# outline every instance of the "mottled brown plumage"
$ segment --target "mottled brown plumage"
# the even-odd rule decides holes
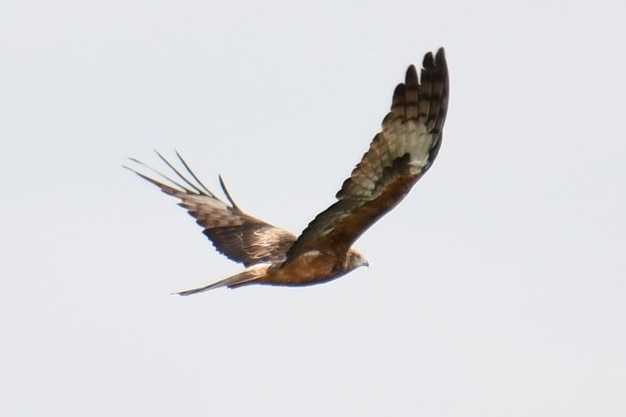
[[[228,202],[224,202],[204,186],[180,155],[176,154],[187,173],[182,172],[160,154],[158,155],[178,177],[178,182],[152,170],[166,181],[159,181],[130,168],[136,174],[158,186],[164,192],[181,200],[180,204],[195,218],[217,250],[232,260],[243,263],[246,269],[240,273],[210,285],[177,293],[188,295],[214,288],[225,286],[232,288],[253,283],[290,286],[303,286],[325,282],[339,277],[360,266],[368,265],[366,259],[351,246],[372,224],[398,204],[433,163],[440,146],[448,99],[448,73],[443,47],[433,56],[432,52],[425,55],[419,79],[415,66],[411,65],[407,71],[405,81],[397,86],[393,95],[391,110],[383,119],[382,130],[374,138],[369,148],[336,195],[337,201],[313,220],[298,238],[291,233],[245,213],[236,205],[220,176],[220,184]],[[137,160],[131,159],[143,167],[151,169]]]

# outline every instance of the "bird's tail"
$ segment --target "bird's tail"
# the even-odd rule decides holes
[[[174,293],[174,295],[186,296],[222,287],[234,288],[255,283],[263,279],[266,275],[269,264],[258,264],[248,268],[242,272],[217,282],[201,287]]]

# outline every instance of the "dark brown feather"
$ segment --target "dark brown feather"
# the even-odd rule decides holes
[[[181,199],[179,205],[185,208],[204,229],[203,233],[208,237],[218,251],[234,261],[243,263],[246,267],[260,263],[282,263],[285,259],[286,253],[296,239],[295,235],[285,230],[265,222],[242,211],[233,200],[220,176],[220,184],[230,205],[223,201],[205,187],[178,153],[176,153],[188,174],[189,178],[158,152],[159,156],[185,185],[178,182],[166,176],[135,159],[131,160],[161,176],[165,181],[159,181],[141,173],[134,169],[127,167],[136,174],[157,186],[165,193]]]
[[[430,167],[436,156],[441,143],[441,129],[445,120],[448,96],[448,75],[444,52],[441,47],[434,58],[431,52],[424,57],[420,79],[414,66],[408,68],[404,82],[395,88],[390,112],[383,118],[382,131],[375,136],[370,147],[336,196],[338,201],[321,213],[311,222],[288,252],[287,257],[291,259],[309,250],[331,251],[339,257],[348,250],[357,238],[381,217],[398,204],[407,194],[411,188]]]

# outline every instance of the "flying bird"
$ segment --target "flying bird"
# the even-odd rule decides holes
[[[161,181],[132,168],[125,167],[157,186],[165,193],[180,199],[179,204],[194,217],[216,249],[230,259],[243,264],[245,269],[239,273],[209,285],[175,293],[185,296],[220,287],[234,288],[251,284],[260,284],[284,286],[304,286],[322,283],[338,278],[359,267],[368,265],[366,258],[351,246],[364,232],[405,197],[413,186],[431,166],[440,148],[448,100],[448,73],[444,50],[440,48],[434,55],[430,52],[424,56],[419,78],[415,66],[409,65],[404,82],[395,87],[390,111],[382,120],[382,130],[376,134],[368,149],[336,195],[337,201],[314,218],[299,236],[246,213],[235,202],[221,177],[219,181],[226,200],[222,200],[202,183],[178,152],[176,154],[182,166],[178,168],[171,162],[156,152],[177,178],[172,179],[131,157],[133,162],[159,176]]]

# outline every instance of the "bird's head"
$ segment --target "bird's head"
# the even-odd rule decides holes
[[[362,253],[354,249],[350,249],[348,253],[347,266],[348,264],[348,270],[352,270],[357,268],[363,266],[369,267],[369,263]]]

